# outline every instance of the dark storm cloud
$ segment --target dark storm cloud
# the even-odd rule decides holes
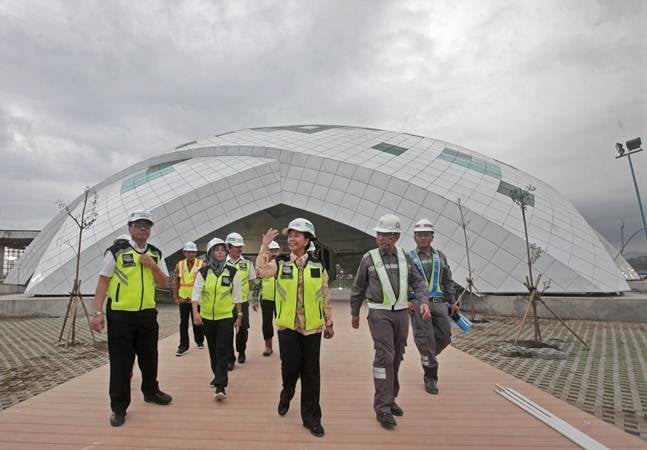
[[[617,215],[635,218],[637,209],[627,194],[627,162],[613,160],[613,142],[645,133],[645,70],[641,63],[645,50],[645,3],[636,0],[623,2],[559,1],[382,2],[372,1],[326,2],[304,1],[282,2],[239,1],[131,2],[0,2],[0,149],[4,163],[0,189],[13,193],[0,201],[0,227],[39,228],[56,212],[55,199],[72,200],[86,184],[93,184],[141,159],[167,151],[181,143],[229,129],[295,123],[340,123],[412,132],[455,142],[509,163],[548,182],[578,206],[588,220],[614,242],[612,223]],[[637,170],[646,174],[647,156],[636,159]]]

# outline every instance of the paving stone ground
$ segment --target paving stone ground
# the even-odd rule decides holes
[[[588,350],[564,327],[557,320],[540,320],[541,331],[544,342],[556,344],[569,355],[565,360],[551,360],[505,357],[494,350],[503,341],[514,340],[520,319],[510,318],[487,318],[490,322],[476,324],[470,333],[464,333],[454,328],[453,345],[458,348],[516,377],[534,385],[575,406],[647,441],[647,324],[623,322],[603,322],[570,320],[566,323],[590,345]],[[531,339],[533,331],[528,323],[520,339]]]
[[[540,388],[630,433],[647,440],[647,324],[615,322],[569,321],[567,323],[591,345],[587,351],[569,332],[555,320],[540,320],[544,340],[557,345],[569,355],[565,360],[528,359],[502,356],[494,350],[501,342],[514,339],[518,318],[488,318],[490,322],[476,324],[468,334],[454,328],[454,346],[500,369]],[[77,325],[79,345],[66,348],[57,342],[62,322],[60,318],[0,319],[0,410],[15,404],[102,365],[108,363],[105,332],[97,335],[97,345],[93,345],[87,330],[82,324]],[[160,339],[177,333],[178,314],[176,305],[159,305]],[[531,339],[531,326],[527,327],[522,339]]]
[[[58,342],[63,317],[50,318],[0,319],[0,410],[20,402],[73,378],[108,363],[106,332],[95,333],[96,345],[93,345],[87,326],[87,322],[77,322],[77,345],[66,347]],[[163,305],[158,305],[158,320],[160,327],[160,339],[178,332],[179,313],[176,305]]]

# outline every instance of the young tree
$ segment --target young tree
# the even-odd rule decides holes
[[[480,293],[474,284],[474,282],[470,258],[470,248],[467,233],[467,227],[469,224],[469,220],[466,220],[463,211],[462,203],[459,197],[457,203],[460,214],[461,226],[463,233],[466,251],[468,274],[466,281],[466,285],[459,296],[457,303],[462,305],[462,301],[466,293],[470,301],[470,319],[472,322],[476,322],[476,317],[475,306],[476,298],[481,298]]]
[[[541,333],[537,311],[537,304],[540,303],[565,327],[588,349],[587,343],[567,325],[542,298],[543,292],[539,292],[537,288],[541,279],[542,274],[539,274],[535,282],[533,278],[533,273],[532,268],[535,262],[540,258],[543,253],[543,249],[537,245],[529,242],[526,214],[527,206],[531,203],[532,193],[536,188],[532,185],[528,185],[525,189],[515,188],[511,193],[511,197],[514,203],[521,208],[524,230],[528,270],[528,275],[526,275],[524,284],[529,292],[529,304],[520,324],[517,336],[514,342],[516,344],[521,334],[526,319],[530,309],[532,308],[534,319],[534,340],[537,342],[542,342]],[[550,287],[550,279],[544,285],[544,291]]]
[[[66,341],[66,345],[75,343],[75,328],[78,302],[82,307],[86,318],[93,342],[95,342],[94,333],[90,325],[90,319],[80,289],[81,280],[79,278],[81,248],[84,231],[92,226],[98,217],[97,208],[97,193],[86,186],[83,192],[83,205],[80,214],[74,215],[73,212],[74,208],[60,201],[58,202],[59,208],[65,212],[67,216],[71,218],[78,228],[78,232],[75,250],[69,239],[65,243],[73,248],[76,254],[76,259],[75,276],[72,289],[68,303],[65,316],[59,337],[59,343],[62,339],[68,320],[71,315],[71,324]]]

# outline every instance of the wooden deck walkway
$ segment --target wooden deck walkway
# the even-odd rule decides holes
[[[324,449],[454,448],[574,448],[573,443],[493,392],[496,383],[514,388],[610,448],[645,448],[645,442],[451,347],[441,356],[440,395],[432,396],[424,391],[418,352],[410,341],[401,371],[401,393],[398,402],[406,412],[393,432],[382,429],[376,421],[372,408],[373,387],[371,366],[373,350],[366,320],[362,320],[360,330],[350,328],[349,306],[345,303],[334,303],[336,337],[322,343],[322,403],[325,438],[315,438],[300,424],[298,392],[286,417],[277,416],[276,406],[280,389],[280,366],[277,352],[270,358],[261,357],[260,314],[253,314],[247,363],[236,367],[230,376],[229,399],[217,404],[212,398],[207,350],[192,349],[184,357],[176,358],[177,334],[160,342],[160,386],[174,396],[173,404],[166,406],[145,404],[140,394],[137,369],[133,383],[133,400],[124,426],[115,429],[108,424],[109,408],[107,394],[108,366],[101,367],[0,413],[0,449],[133,449],[154,448],[177,449]]]

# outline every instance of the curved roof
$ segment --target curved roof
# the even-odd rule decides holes
[[[179,250],[187,239],[201,236],[254,213],[281,204],[319,214],[371,235],[376,218],[390,211],[400,216],[404,232],[400,244],[412,248],[412,225],[423,216],[433,221],[436,231],[435,244],[447,254],[456,281],[460,283],[467,276],[467,260],[457,201],[460,197],[467,218],[472,270],[477,288],[483,292],[521,292],[526,263],[523,224],[520,210],[510,197],[512,189],[535,185],[527,212],[530,241],[544,251],[534,265],[555,293],[616,292],[630,289],[605,246],[573,205],[549,185],[511,166],[455,144],[416,135],[367,128],[325,125],[299,125],[245,129],[218,134],[207,139],[185,143],[172,151],[135,164],[96,185],[98,221],[86,233],[82,248],[81,278],[86,290],[94,287],[104,251],[124,229],[129,210],[149,209],[157,220],[151,240],[167,255]],[[69,292],[74,268],[74,251],[66,242],[74,239],[77,231],[73,222],[61,212],[38,234],[6,281],[28,283],[27,294],[63,294]],[[81,196],[71,204],[79,210]]]

